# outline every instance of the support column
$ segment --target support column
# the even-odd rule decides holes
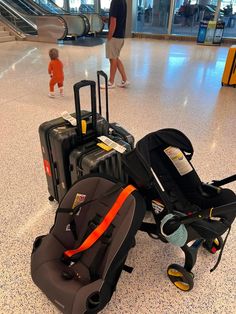
[[[132,37],[132,27],[133,13],[132,15],[133,11],[133,6],[136,1],[134,0],[126,0],[127,6],[127,11],[126,28],[126,32],[125,37],[129,37],[128,38]]]
[[[176,0],[171,0],[170,6],[170,10],[169,15],[170,13],[168,23],[168,33],[170,36],[172,27],[172,23],[174,16],[174,12],[175,4]]]
[[[63,3],[63,9],[69,12],[70,12],[70,7],[69,0],[64,0]]]
[[[216,9],[214,16],[214,21],[217,21],[219,16],[221,4],[221,0],[218,0],[217,6]]]

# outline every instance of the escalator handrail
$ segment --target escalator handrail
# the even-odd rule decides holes
[[[4,0],[4,3],[6,3],[10,5],[11,7],[16,8],[16,10],[23,14],[36,15],[43,15],[42,10],[38,10],[40,9],[38,8],[30,3],[31,2],[27,2],[20,0],[13,0],[15,1],[9,0]],[[18,8],[20,9],[17,9]]]

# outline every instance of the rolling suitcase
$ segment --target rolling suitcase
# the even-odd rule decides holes
[[[134,146],[134,137],[117,123],[110,123],[109,135],[102,139],[106,142],[101,144],[99,138],[84,145],[81,145],[75,148],[71,153],[69,158],[70,160],[71,182],[73,184],[82,176],[91,173],[99,173],[108,175],[124,183],[128,183],[128,175],[124,172],[121,159],[123,153],[131,151]],[[101,97],[100,76],[104,76],[106,89],[105,90],[106,119],[109,123],[109,114],[107,75],[102,71],[97,71],[98,91],[99,114],[102,115]]]
[[[74,85],[74,89],[76,113],[71,115],[77,118],[77,125],[73,126],[62,118],[58,118],[41,124],[39,128],[39,133],[44,165],[50,197],[49,196],[50,201],[54,199],[60,201],[71,185],[71,181],[69,167],[69,155],[74,148],[83,143],[86,143],[93,139],[98,135],[107,135],[109,130],[109,125],[107,121],[97,113],[96,102],[96,87],[94,81],[88,81],[84,80]],[[80,104],[80,89],[86,86],[90,86],[91,98],[91,112],[85,111],[81,111]],[[82,134],[81,120],[85,121],[87,129],[86,134]]]
[[[120,181],[124,183],[128,183],[128,175],[124,172],[122,162],[122,156],[123,152],[130,152],[132,148],[129,143],[126,142],[119,137],[115,137],[110,135],[104,139],[106,141],[112,143],[114,148],[111,148],[111,146],[101,143],[98,141],[92,141],[86,145],[82,145],[74,149],[71,153],[69,158],[70,160],[71,182],[74,183],[82,176],[87,174],[94,173],[105,174]],[[116,151],[120,149],[120,151]]]
[[[236,86],[236,45],[232,45],[234,46],[231,46],[228,53],[226,62],[223,75],[222,78],[222,86],[227,85]]]

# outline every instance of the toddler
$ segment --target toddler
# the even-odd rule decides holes
[[[50,97],[54,98],[55,97],[54,90],[54,86],[57,84],[60,91],[60,95],[64,97],[63,88],[64,75],[63,70],[63,64],[59,59],[59,53],[57,49],[53,48],[49,50],[49,56],[51,60],[48,66],[48,72],[51,78],[49,84],[50,89],[49,96]]]

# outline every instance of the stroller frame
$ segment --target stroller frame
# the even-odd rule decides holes
[[[187,229],[188,235],[186,242],[180,247],[185,256],[184,266],[174,264],[168,265],[167,274],[172,283],[178,288],[183,291],[189,291],[194,287],[192,270],[196,262],[199,248],[203,245],[203,247],[213,254],[221,250],[218,260],[212,271],[217,267],[220,261],[223,249],[229,233],[231,225],[236,215],[236,196],[231,190],[225,189],[229,195],[228,201],[222,204],[214,205],[204,208],[195,205],[194,211],[189,212],[183,215],[186,211],[182,210],[182,215],[177,211],[166,190],[166,183],[162,176],[158,175],[153,168],[151,162],[151,158],[144,146],[145,141],[149,143],[151,148],[151,138],[156,136],[160,142],[164,147],[173,146],[180,148],[189,163],[193,154],[193,150],[192,145],[188,138],[180,131],[173,129],[165,129],[151,133],[147,135],[137,143],[135,150],[125,155],[123,159],[124,164],[133,184],[137,186],[145,198],[147,203],[147,208],[152,212],[155,223],[143,222],[139,231],[147,232],[153,239],[159,239],[164,242],[168,242],[161,230],[161,221],[165,215],[170,213],[174,214],[173,218],[167,221],[164,226],[165,234],[170,235],[174,233],[182,225]],[[193,180],[201,182],[205,194],[210,196],[221,191],[220,187],[226,184],[236,180],[236,175],[234,175],[219,181],[214,181],[209,184],[203,184],[198,177]],[[216,225],[216,230],[210,228],[211,235],[207,237],[202,236],[196,230],[196,225],[204,221],[210,223],[212,219],[215,228]],[[164,210],[160,213],[156,213],[150,203],[150,199],[154,199],[153,194],[156,194],[163,204]],[[221,235],[228,230],[228,234],[223,242]],[[220,217],[221,224],[218,221],[219,227],[213,217]],[[228,215],[230,218],[228,222]]]

